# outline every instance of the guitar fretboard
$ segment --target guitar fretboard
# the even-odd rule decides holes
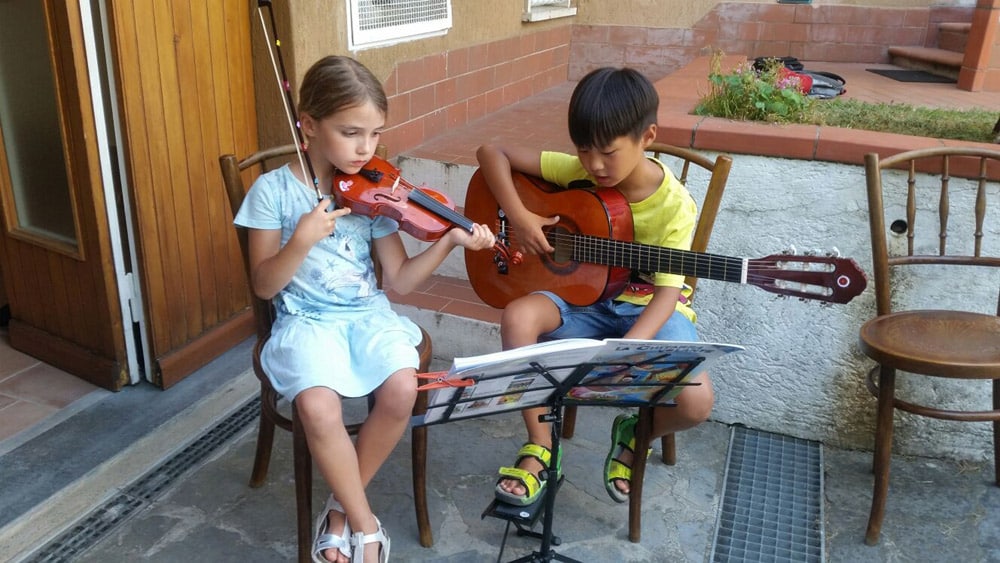
[[[559,233],[552,233],[547,237],[556,250],[556,256],[569,255],[572,260],[641,271],[673,274],[738,283],[746,283],[748,259],[659,247],[631,242],[617,241],[595,236]]]

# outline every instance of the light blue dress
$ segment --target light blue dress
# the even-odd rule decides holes
[[[314,245],[288,284],[273,300],[277,315],[270,337],[261,353],[262,365],[277,392],[291,400],[301,391],[314,386],[328,387],[343,396],[356,397],[368,394],[399,369],[417,367],[419,359],[415,349],[421,338],[420,330],[414,323],[391,310],[389,301],[377,285],[371,254],[372,240],[397,232],[399,224],[385,217],[372,218],[350,214],[337,220],[334,234]],[[281,229],[281,246],[287,243],[302,215],[311,211],[316,205],[316,191],[301,182],[285,166],[260,176],[251,187],[233,222],[239,226],[258,229]]]

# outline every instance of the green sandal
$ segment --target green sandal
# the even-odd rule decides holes
[[[605,487],[612,500],[618,503],[624,503],[628,501],[630,495],[618,489],[615,485],[616,480],[622,480],[631,482],[632,472],[631,466],[626,464],[618,459],[625,450],[632,452],[635,444],[635,426],[638,419],[637,415],[627,415],[623,414],[617,416],[614,421],[611,434],[612,444],[606,458],[604,467]]]
[[[541,445],[528,442],[523,445],[519,451],[515,463],[510,467],[502,467],[498,470],[500,475],[495,488],[495,495],[498,500],[510,504],[524,506],[532,504],[539,499],[547,485],[548,479],[540,481],[539,477],[527,470],[517,467],[524,458],[529,457],[535,458],[543,467],[542,471],[548,471],[552,465],[552,453],[550,449]],[[512,479],[520,481],[528,492],[524,495],[517,495],[507,491],[500,487],[500,482],[505,479]],[[556,456],[554,478],[558,480],[561,470],[561,447]]]

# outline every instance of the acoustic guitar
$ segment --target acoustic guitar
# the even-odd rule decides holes
[[[755,259],[732,257],[660,247],[632,242],[632,218],[628,203],[619,191],[609,188],[591,189],[561,189],[539,178],[514,173],[514,185],[521,199],[528,209],[541,216],[560,216],[560,222],[546,229],[547,240],[556,251],[546,255],[520,255],[514,252],[517,245],[517,234],[490,191],[481,171],[477,169],[470,181],[465,204],[465,214],[472,221],[490,226],[507,252],[465,251],[467,273],[474,291],[488,305],[501,309],[514,299],[537,290],[550,290],[572,304],[583,306],[618,295],[629,281],[633,270],[674,274],[752,285],[776,294],[832,303],[846,303],[863,291],[867,283],[866,276],[854,260],[837,256],[777,254]],[[517,255],[518,263],[508,257]]]

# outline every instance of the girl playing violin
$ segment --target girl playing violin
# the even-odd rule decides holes
[[[453,228],[419,255],[408,257],[394,220],[383,216],[367,217],[333,205],[329,195],[336,174],[357,174],[372,158],[386,121],[388,103],[380,81],[365,67],[349,57],[328,56],[315,63],[307,72],[301,84],[298,111],[309,164],[294,163],[262,175],[254,182],[234,222],[248,228],[253,291],[261,298],[272,299],[277,313],[270,337],[260,355],[263,366],[276,391],[296,404],[312,456],[332,493],[317,521],[313,555],[315,561],[346,562],[358,551],[365,561],[386,561],[389,551],[389,539],[370,507],[364,490],[406,430],[416,395],[417,345],[422,337],[417,325],[393,312],[385,294],[377,286],[371,247],[377,251],[385,287],[405,295],[427,279],[456,245],[475,250],[491,247],[495,239],[486,226],[474,225],[471,231]],[[353,444],[342,419],[342,397],[359,397],[374,392],[376,401]],[[317,187],[322,197],[317,203]]]

